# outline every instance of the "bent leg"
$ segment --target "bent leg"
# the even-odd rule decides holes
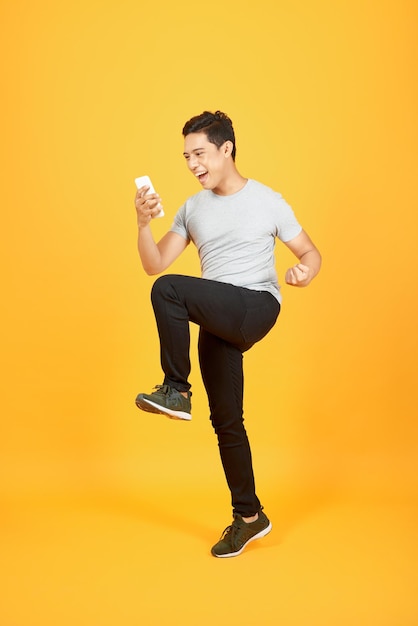
[[[233,342],[242,342],[241,328],[245,314],[245,308],[240,289],[228,284],[180,275],[166,275],[157,279],[153,286],[151,295],[160,341],[160,354],[162,368],[165,374],[164,384],[181,391],[187,391],[191,388],[188,379],[190,372],[190,337],[189,322],[191,321]]]
[[[272,295],[266,292],[259,292],[216,281],[181,275],[166,275],[159,278],[154,284],[151,296],[160,339],[161,355],[161,364],[165,375],[164,384],[174,388],[179,391],[187,391],[191,388],[188,379],[190,372],[190,361],[189,354],[190,342],[189,321],[193,322],[210,333],[237,347],[242,353],[266,334],[275,323],[280,307],[278,303]]]

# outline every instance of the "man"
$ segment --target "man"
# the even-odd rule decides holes
[[[319,252],[297,221],[291,209],[279,194],[265,186],[240,174],[235,163],[236,146],[232,122],[223,112],[205,112],[187,121],[183,129],[185,159],[192,174],[197,177],[203,189],[187,200],[177,213],[170,231],[156,244],[149,223],[160,212],[161,198],[146,187],[138,189],[135,200],[138,225],[138,250],[144,270],[150,275],[163,273],[193,240],[201,262],[202,278],[167,274],[158,278],[152,289],[151,297],[160,338],[161,364],[165,375],[163,383],[152,394],[140,393],[136,399],[137,406],[143,410],[182,420],[191,420],[190,364],[189,353],[190,342],[189,321],[200,326],[198,347],[200,368],[208,399],[212,424],[217,435],[221,459],[232,498],[233,520],[211,552],[215,557],[238,556],[248,543],[267,534],[272,527],[256,494],[250,447],[243,422],[243,353],[265,336],[275,323],[280,310],[281,297],[275,269],[274,250],[276,237],[285,243],[300,261],[286,272],[285,280],[289,285],[301,287],[308,285],[320,270],[321,258]]]

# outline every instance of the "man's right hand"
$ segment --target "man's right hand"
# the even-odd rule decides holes
[[[137,214],[137,223],[139,228],[147,226],[152,218],[158,215],[162,207],[160,195],[156,194],[148,194],[149,186],[143,186],[137,190],[135,198],[135,206]]]

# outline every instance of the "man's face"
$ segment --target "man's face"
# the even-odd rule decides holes
[[[184,156],[190,170],[197,178],[204,189],[209,189],[216,191],[227,175],[227,167],[229,150],[225,149],[227,142],[219,148],[214,144],[208,141],[206,134],[203,131],[186,135],[184,142]]]

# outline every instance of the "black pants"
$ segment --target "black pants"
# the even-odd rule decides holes
[[[189,391],[190,359],[189,355],[190,343],[189,321],[196,323],[200,328],[198,349],[201,372],[208,397],[211,421],[217,436],[222,463],[231,493],[233,510],[246,518],[258,513],[261,505],[256,494],[250,447],[243,421],[243,353],[265,336],[273,326],[280,311],[280,304],[269,292],[252,290],[220,282],[179,275],[166,275],[156,279],[151,294],[160,340],[161,352],[161,363],[165,376],[164,383],[180,391]]]

